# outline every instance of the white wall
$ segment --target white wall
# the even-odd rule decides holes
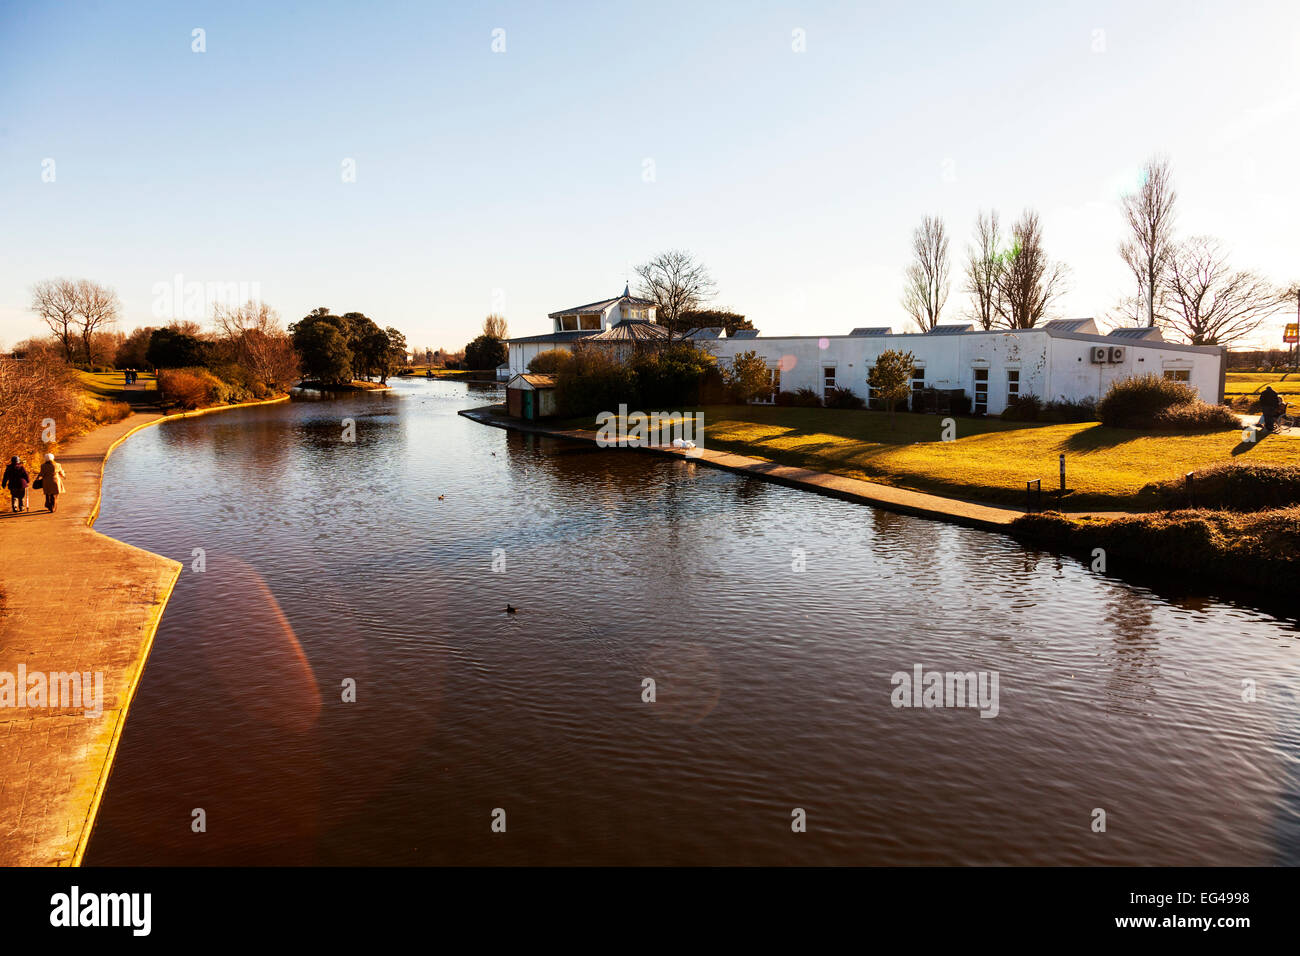
[[[912,352],[917,366],[924,368],[926,387],[961,389],[973,399],[976,367],[988,368],[988,414],[999,414],[1006,406],[1009,369],[1019,370],[1021,394],[1033,394],[1045,400],[1099,398],[1114,380],[1150,371],[1160,375],[1169,367],[1190,369],[1190,383],[1205,401],[1217,402],[1221,356],[1217,350],[1187,350],[1099,337],[1077,339],[1054,336],[1041,329],[936,335],[905,334],[901,335],[720,339],[706,344],[725,364],[738,353],[751,350],[766,360],[771,368],[781,364],[781,389],[811,388],[822,394],[823,366],[836,365],[836,385],[867,398],[867,374],[876,357],[887,348]],[[1127,351],[1123,364],[1093,366],[1088,359],[1093,345],[1123,345]]]

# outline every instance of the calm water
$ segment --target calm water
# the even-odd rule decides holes
[[[133,706],[87,859],[90,863],[1294,864],[1300,861],[1300,725],[1296,623],[1212,600],[1181,604],[999,536],[881,512],[696,466],[530,438],[475,424],[454,413],[495,396],[452,383],[400,382],[393,393],[300,402],[165,424],[134,437],[110,459],[98,530],[186,563]],[[999,672],[999,712],[891,707],[892,673],[924,669]],[[642,702],[644,677],[656,679],[657,702]],[[1094,807],[1106,810],[1106,833],[1091,831]],[[793,809],[806,811],[807,832],[791,832]],[[341,442],[343,418],[355,420],[356,443]],[[1257,702],[1242,702],[1242,680],[1255,681]],[[491,832],[495,809],[505,810],[506,833]],[[203,810],[207,832],[192,832],[195,809]]]

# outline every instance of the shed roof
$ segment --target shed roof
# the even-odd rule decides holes
[[[534,389],[555,388],[555,381],[553,375],[536,373],[517,373],[507,382],[507,387],[529,387]]]

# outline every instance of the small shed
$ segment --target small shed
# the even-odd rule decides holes
[[[550,375],[542,374],[518,373],[507,382],[507,407],[509,416],[530,420],[557,415],[557,407],[554,378]]]

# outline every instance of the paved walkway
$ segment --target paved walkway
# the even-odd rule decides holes
[[[29,493],[30,513],[12,514],[5,495],[0,526],[0,680],[24,666],[27,673],[98,672],[103,674],[102,715],[86,717],[84,707],[0,707],[0,865],[78,865],[84,854],[130,704],[147,660],[159,619],[182,567],[179,563],[97,533],[89,526],[98,513],[103,464],[115,446],[135,431],[164,420],[162,413],[141,405],[128,418],[68,442],[57,457],[66,470],[66,488],[53,515],[44,511],[41,491]]]
[[[1002,529],[1024,514],[1024,510],[974,503],[806,469],[798,468],[710,449],[683,450],[666,447],[636,449],[645,452],[697,461],[702,464],[900,513],[946,521],[972,527]],[[581,429],[558,429],[534,425],[498,413],[501,406],[486,406],[462,411],[461,415],[487,425],[568,440],[596,443],[596,431]]]

